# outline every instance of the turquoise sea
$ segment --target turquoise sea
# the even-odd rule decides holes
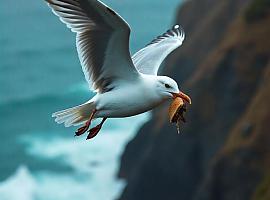
[[[145,114],[129,118],[108,120],[100,134],[93,140],[85,142],[85,137],[77,138],[73,137],[76,127],[66,128],[62,125],[57,125],[50,116],[52,112],[73,106],[86,101],[94,94],[89,91],[79,63],[75,46],[75,35],[66,28],[50,10],[44,1],[38,0],[2,0],[0,8],[0,20],[1,24],[0,37],[0,169],[0,200],[108,200],[118,198],[125,184],[125,180],[119,180],[116,176],[119,165],[119,160],[127,142],[132,139],[141,125],[146,122],[150,114]],[[171,27],[176,9],[179,4],[180,0],[106,0],[105,2],[123,16],[132,28],[131,41],[131,52],[138,50],[155,37]]]

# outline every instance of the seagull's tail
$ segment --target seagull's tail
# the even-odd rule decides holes
[[[93,102],[86,102],[86,103],[70,108],[56,112],[52,114],[52,117],[55,117],[55,121],[59,124],[64,123],[65,127],[80,125],[88,120],[91,114],[95,108],[95,106]]]

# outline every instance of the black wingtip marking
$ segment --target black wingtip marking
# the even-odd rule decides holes
[[[166,32],[161,35],[158,36],[154,39],[148,44],[145,46],[149,46],[149,45],[157,43],[166,38],[171,36],[175,36],[175,34],[179,36],[182,35],[184,35],[184,30],[182,26],[177,24],[175,25],[170,29],[166,31]]]
[[[108,7],[107,8],[107,9],[111,14],[116,15],[116,14],[113,10]]]

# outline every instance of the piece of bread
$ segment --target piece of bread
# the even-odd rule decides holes
[[[179,111],[182,107],[183,109],[184,104],[184,100],[183,102],[182,98],[178,97],[174,99],[169,108],[169,118],[171,123],[176,123],[178,121],[179,115],[180,114]]]

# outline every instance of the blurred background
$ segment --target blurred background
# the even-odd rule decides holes
[[[181,128],[181,134],[177,135],[175,126],[168,123],[167,106],[160,107],[152,112],[130,118],[109,120],[102,131],[94,140],[86,142],[84,138],[73,138],[75,128],[66,128],[55,123],[51,117],[52,112],[79,104],[89,99],[93,94],[89,93],[77,56],[75,45],[75,35],[62,24],[43,1],[31,0],[26,2],[22,0],[11,1],[3,0],[0,9],[0,16],[2,28],[0,32],[0,135],[0,200],[108,200],[113,199],[130,200],[175,199],[194,200],[270,200],[270,105],[270,0],[190,0],[186,1],[176,0],[163,1],[151,0],[108,0],[104,1],[126,19],[132,28],[131,39],[131,52],[134,53],[176,23],[182,24],[187,34],[183,46],[170,55],[164,64],[162,73],[171,76],[180,84],[180,88],[192,97],[193,103],[187,110],[187,123]]]

